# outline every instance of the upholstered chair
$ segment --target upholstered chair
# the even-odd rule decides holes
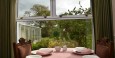
[[[99,40],[97,40],[96,45],[96,54],[101,58],[113,58],[112,51],[112,42],[107,39],[103,38]]]
[[[30,40],[26,42],[24,38],[20,38],[19,41],[19,43],[13,43],[14,53],[14,57],[17,58],[27,58],[25,57],[31,54],[31,41]]]

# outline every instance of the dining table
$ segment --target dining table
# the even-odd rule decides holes
[[[49,55],[43,56],[41,57],[44,58],[90,58],[94,57],[92,58],[100,58],[95,54],[85,55],[81,54],[81,55],[75,53],[72,51],[76,48],[67,48],[67,51],[62,51],[62,49],[58,52],[56,52],[55,48],[43,48],[39,49],[40,50],[49,49],[54,51]],[[31,52],[36,52],[37,50],[35,50]],[[92,51],[94,52],[93,49]],[[85,57],[86,56],[88,57]],[[91,56],[92,56],[92,57],[91,57]]]

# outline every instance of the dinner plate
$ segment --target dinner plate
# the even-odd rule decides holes
[[[75,49],[77,52],[81,52],[83,50],[87,48],[84,47],[75,47],[74,51]]]
[[[42,56],[38,55],[30,55],[26,56],[26,58],[42,58]]]
[[[96,55],[85,55],[83,56],[81,57],[83,58],[100,58]]]

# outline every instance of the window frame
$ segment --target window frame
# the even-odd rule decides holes
[[[67,19],[92,19],[92,14],[87,15],[89,16],[82,15],[84,14],[80,15],[65,15],[61,17],[57,16],[56,13],[56,0],[50,0],[50,16],[47,16],[47,18],[44,18],[44,16],[30,17],[23,17],[19,18],[18,15],[18,2],[19,0],[17,2],[17,17],[16,21],[27,21],[40,20],[57,20],[62,19],[60,20]],[[90,3],[90,5],[91,5],[91,4]]]
[[[25,17],[19,18],[18,15],[18,1],[20,0],[17,0],[17,5],[16,9],[17,7],[16,11],[17,9],[16,14],[17,14],[16,17],[17,15],[16,22],[23,22],[34,21],[47,20],[72,20],[73,19],[78,20],[76,19],[81,20],[92,20],[92,49],[96,50],[95,49],[95,44],[94,33],[94,29],[93,20],[91,19],[93,19],[92,15],[92,11],[91,10],[91,14],[87,16],[83,15],[67,15],[60,17],[56,15],[56,0],[50,0],[50,16],[47,16],[47,18],[44,18],[44,16],[30,17]],[[91,0],[90,1],[90,7],[92,10],[91,5]]]

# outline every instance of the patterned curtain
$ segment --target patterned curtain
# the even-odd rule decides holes
[[[16,3],[15,2],[17,1],[14,0],[0,0],[0,58],[13,58],[12,54],[13,55],[12,51],[13,52],[12,44],[13,46],[12,41],[13,43],[16,39],[16,29],[15,25],[16,27],[15,15],[15,11],[16,7],[15,9]]]

